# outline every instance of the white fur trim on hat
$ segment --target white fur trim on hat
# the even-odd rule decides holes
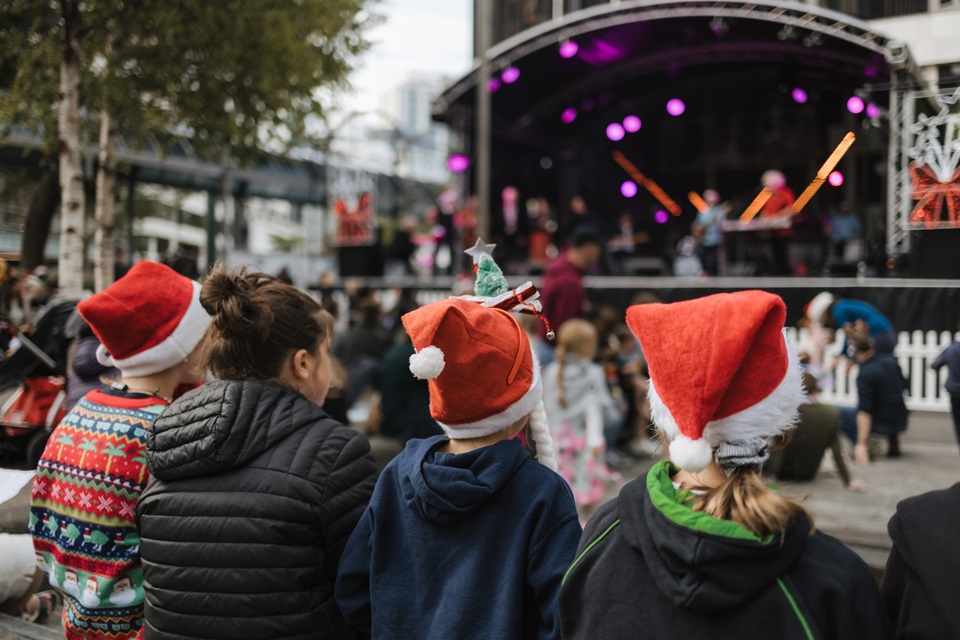
[[[542,389],[541,368],[535,353],[530,345],[532,359],[533,373],[530,387],[524,395],[516,402],[501,412],[475,422],[450,425],[437,422],[449,437],[463,439],[475,438],[493,434],[504,429],[524,417],[532,413],[542,399]]]
[[[828,292],[821,292],[814,297],[808,305],[807,310],[807,316],[812,322],[821,323],[824,314],[835,301],[834,296]]]
[[[204,310],[199,300],[200,284],[194,281],[192,299],[182,318],[172,333],[162,342],[150,348],[123,359],[115,359],[104,350],[104,358],[98,349],[97,357],[101,364],[117,367],[125,377],[139,377],[162,372],[185,360],[197,346],[204,335],[211,321],[209,314]]]
[[[705,426],[702,439],[711,448],[718,446],[720,442],[749,439],[757,437],[770,438],[794,427],[798,414],[798,408],[805,400],[802,384],[802,370],[795,347],[784,328],[782,334],[785,342],[788,360],[787,371],[778,386],[763,400],[739,412],[718,420],[710,422]],[[651,380],[649,385],[648,396],[651,407],[651,419],[658,429],[671,441],[670,448],[671,460],[681,468],[690,471],[700,471],[709,464],[709,459],[701,468],[686,467],[674,458],[674,441],[688,438],[682,434],[668,407],[664,404]],[[698,456],[693,462],[700,461]]]
[[[409,367],[414,376],[422,380],[428,380],[437,378],[443,370],[445,365],[444,354],[441,349],[432,344],[409,356]]]

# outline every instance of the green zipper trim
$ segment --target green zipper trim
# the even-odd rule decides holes
[[[800,621],[807,636],[808,640],[816,640],[808,624],[791,594],[783,581],[777,577],[777,581],[787,598],[796,615]]]
[[[581,552],[581,553],[574,561],[565,573],[561,584],[564,584],[569,574],[588,552],[602,540],[606,536],[610,533],[610,531],[620,523],[620,519],[617,519],[596,539]]]

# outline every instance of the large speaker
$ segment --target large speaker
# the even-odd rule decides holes
[[[909,270],[911,277],[926,278],[960,279],[960,229],[943,229],[911,232],[910,261]]]
[[[344,277],[383,277],[383,258],[380,246],[378,244],[371,246],[341,247],[338,252],[339,262],[339,276]]]

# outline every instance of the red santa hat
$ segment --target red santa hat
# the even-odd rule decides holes
[[[760,291],[746,291],[730,294],[720,294],[674,304],[647,304],[630,307],[627,311],[627,323],[640,342],[647,361],[650,377],[649,396],[653,422],[670,441],[670,458],[679,468],[695,472],[707,468],[719,444],[772,437],[792,427],[804,397],[801,382],[802,370],[794,348],[783,328],[786,312],[784,303],[778,296]]]
[[[515,318],[506,311],[487,307],[462,299],[452,298],[424,306],[403,316],[402,321],[417,352],[410,357],[410,370],[417,378],[429,380],[431,414],[450,437],[461,439],[482,437],[502,430],[532,413],[531,426],[541,462],[554,467],[552,447],[542,408],[542,387],[540,367],[526,334]]]
[[[166,370],[187,358],[203,337],[211,320],[199,301],[200,285],[159,263],[143,261],[133,266],[127,274],[103,291],[79,303],[78,309],[102,344],[98,352],[98,360],[106,366],[117,366],[125,376],[134,377],[149,375]]]

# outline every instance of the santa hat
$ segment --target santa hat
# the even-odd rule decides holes
[[[806,317],[815,323],[821,323],[823,318],[824,313],[828,310],[835,300],[834,296],[828,292],[821,292],[814,297],[808,304],[805,310]]]
[[[799,359],[783,328],[786,312],[784,303],[778,296],[760,291],[746,291],[729,294],[721,294],[673,304],[647,304],[630,307],[627,311],[627,323],[640,342],[646,359],[650,376],[649,397],[653,422],[670,441],[670,459],[680,468],[695,472],[707,468],[713,456],[713,449],[723,444],[770,438],[792,427],[803,398]]]
[[[133,377],[150,375],[166,370],[187,358],[203,337],[211,320],[199,301],[200,285],[159,263],[143,261],[133,266],[127,274],[103,291],[79,303],[78,310],[101,342],[97,355],[102,364],[119,368],[124,376]]]
[[[460,439],[483,437],[501,431],[527,415],[534,414],[531,425],[540,460],[549,466],[554,464],[551,444],[542,409],[542,384],[539,364],[524,330],[512,315],[500,309],[486,307],[461,298],[452,298],[424,306],[403,316],[402,321],[416,351],[410,358],[410,370],[417,378],[429,380],[431,414],[450,437]]]

